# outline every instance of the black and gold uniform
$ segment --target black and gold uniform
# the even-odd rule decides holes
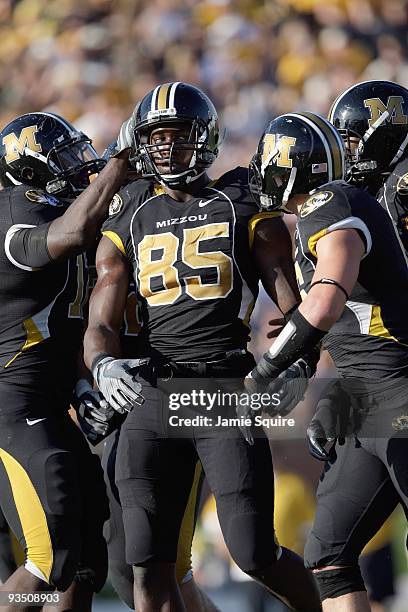
[[[151,182],[140,180],[129,185],[113,200],[110,217],[103,226],[103,234],[112,240],[131,263],[137,287],[137,300],[141,306],[141,317],[144,323],[140,338],[142,351],[182,360],[195,359],[212,359],[230,350],[245,347],[248,340],[250,315],[258,292],[258,277],[253,265],[247,255],[257,221],[266,216],[259,214],[247,188],[247,171],[242,168],[228,173],[214,184],[207,187],[194,199],[185,204],[174,200]]]
[[[0,254],[0,264],[2,271],[2,282],[0,288],[0,300],[3,305],[0,315],[0,383],[22,381],[34,387],[42,380],[47,388],[51,380],[59,383],[54,386],[61,392],[65,389],[70,393],[76,380],[76,358],[83,338],[83,323],[82,310],[86,297],[87,278],[86,255],[80,255],[76,258],[37,269],[34,264],[39,251],[45,249],[45,235],[42,244],[30,242],[26,229],[44,224],[45,231],[52,221],[63,214],[66,206],[42,192],[22,186],[0,192],[1,207],[0,232],[3,248]],[[22,412],[23,407],[8,404],[0,407],[0,414],[4,416],[10,410],[15,417],[27,416]],[[38,408],[43,416],[54,413],[56,408],[39,404]],[[30,417],[34,414],[31,404]]]
[[[324,346],[329,352],[342,376],[372,379],[376,377],[383,379],[404,377],[408,375],[408,324],[405,314],[408,308],[408,272],[403,252],[389,217],[376,200],[365,191],[340,181],[324,185],[305,202],[299,215],[296,237],[296,266],[299,285],[302,292],[307,293],[317,262],[316,245],[321,237],[338,229],[353,228],[358,231],[365,244],[365,255],[361,263],[358,279],[341,317],[332,327],[324,340]]]
[[[351,569],[345,584],[339,584],[337,591],[330,591],[332,597],[365,589],[358,571],[358,558],[364,546],[379,529],[399,502],[408,508],[408,483],[406,477],[406,463],[407,441],[403,426],[397,427],[400,418],[405,419],[407,389],[405,381],[408,373],[408,325],[406,319],[408,304],[408,271],[403,251],[389,215],[368,192],[342,182],[334,182],[323,186],[309,197],[302,208],[298,219],[296,265],[300,286],[303,291],[308,291],[317,261],[316,244],[321,237],[342,228],[352,228],[359,232],[365,246],[365,253],[361,262],[358,278],[342,315],[325,337],[324,344],[341,375],[341,386],[346,392],[344,410],[350,403],[354,419],[353,435],[342,445],[337,444],[332,450],[317,490],[318,501],[315,520],[305,548],[306,566],[312,568],[331,566]],[[348,511],[337,512],[342,506]]]
[[[67,589],[80,565],[87,569],[96,588],[103,586],[106,573],[106,549],[102,536],[102,527],[106,511],[102,476],[97,458],[92,455],[84,438],[67,413],[77,375],[78,352],[81,346],[83,333],[82,307],[86,298],[86,260],[84,255],[62,263],[53,263],[46,251],[46,234],[50,223],[63,214],[65,207],[61,202],[41,191],[19,186],[0,191],[0,268],[1,272],[0,299],[2,305],[0,317],[0,504],[7,521],[26,553],[25,567],[39,578],[60,589]],[[30,228],[45,228],[41,239],[31,239]]]
[[[102,466],[104,473],[107,494],[109,501],[109,518],[104,525],[104,535],[108,548],[109,575],[112,585],[120,599],[132,609],[134,608],[133,580],[133,571],[131,565],[127,564],[125,554],[126,546],[122,510],[118,489],[115,483],[117,453],[120,431],[119,427],[105,441],[102,458]],[[176,570],[176,577],[179,584],[187,582],[193,577],[192,568],[192,543],[200,504],[202,487],[204,480],[204,475],[201,464],[197,462],[189,497],[182,521],[177,549]],[[138,338],[142,325],[139,305],[136,300],[136,289],[133,280],[129,286],[128,296],[121,336],[121,349],[123,357],[134,358],[139,352]],[[92,277],[94,268],[90,267],[89,276]]]
[[[110,218],[105,222],[102,231],[127,259],[133,272],[142,322],[137,355],[149,355],[162,362],[170,363],[174,377],[195,378],[200,389],[204,378],[242,379],[254,366],[254,358],[245,350],[249,332],[249,319],[258,291],[258,275],[249,250],[257,221],[277,214],[259,214],[247,187],[247,169],[237,168],[205,187],[187,203],[177,202],[149,182],[140,180],[128,186],[113,199]],[[180,530],[197,474],[197,458],[201,462],[210,487],[215,494],[220,522],[230,552],[241,568],[250,572],[269,565],[276,560],[278,549],[273,530],[273,472],[268,440],[259,433],[252,447],[247,444],[238,428],[228,432],[197,428],[184,438],[169,430],[168,398],[153,385],[143,383],[144,405],[129,414],[120,431],[116,463],[116,479],[122,510],[126,542],[126,560],[129,565],[176,561]]]

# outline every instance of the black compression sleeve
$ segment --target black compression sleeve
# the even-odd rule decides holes
[[[11,238],[8,248],[8,257],[18,268],[18,264],[35,269],[41,268],[53,261],[48,251],[47,244],[47,239],[50,223],[46,224],[42,224],[36,227],[26,228],[19,229]]]

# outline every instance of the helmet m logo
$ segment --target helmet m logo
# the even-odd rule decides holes
[[[369,121],[370,128],[384,113],[388,112],[387,122],[390,118],[393,124],[404,125],[408,123],[408,118],[403,111],[403,103],[404,101],[402,96],[389,96],[386,105],[382,102],[380,98],[372,98],[364,100],[364,106],[370,110],[371,117]]]
[[[294,162],[290,158],[290,148],[296,144],[296,138],[284,135],[280,136],[275,134],[268,134],[265,135],[263,142],[262,163],[262,173],[263,175],[266,168],[271,162],[276,161],[276,165],[279,167],[288,168],[292,168]]]
[[[22,129],[19,137],[13,132],[3,137],[2,143],[5,147],[6,153],[5,160],[7,164],[18,159],[24,152],[25,148],[28,148],[35,152],[42,152],[42,147],[36,140],[36,134],[39,128],[35,125],[27,126]]]

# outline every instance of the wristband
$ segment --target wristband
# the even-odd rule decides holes
[[[109,357],[111,359],[115,359],[113,356],[107,353],[99,353],[101,354],[97,355],[92,362],[91,367],[91,371],[95,379],[95,371],[97,367],[100,363],[103,360]]]
[[[319,329],[310,324],[301,313],[297,309],[292,315],[290,320],[279,335],[274,343],[264,357],[269,369],[274,370],[272,377],[278,374],[287,368],[299,358],[303,356],[313,349],[321,340],[325,336],[327,332]]]

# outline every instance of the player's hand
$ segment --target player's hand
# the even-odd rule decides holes
[[[244,424],[240,424],[243,422],[243,418],[244,419],[250,418],[252,422],[253,412],[251,407],[248,403],[244,402],[238,402],[236,408],[236,412],[237,416],[240,420],[239,428],[244,438],[248,444],[252,446],[254,442],[253,436],[251,431],[251,427]]]
[[[115,157],[119,155],[124,151],[129,150],[129,154],[132,152],[134,156],[135,151],[134,130],[136,123],[136,115],[138,107],[137,103],[130,117],[125,121],[123,123],[121,127],[117,138],[108,148],[105,153],[109,152],[109,157]]]
[[[98,360],[93,367],[93,375],[99,389],[110,406],[120,413],[130,412],[135,405],[143,405],[144,399],[140,393],[142,386],[137,380],[137,376],[142,368],[150,361],[147,359],[115,359],[114,357],[106,356]]]
[[[269,384],[267,390],[270,396],[274,395],[274,401],[267,413],[273,416],[277,414],[285,416],[303,400],[310,380],[315,374],[320,355],[320,351],[316,348],[311,351],[298,360],[283,372],[274,380]]]
[[[309,452],[312,456],[321,461],[325,461],[329,459],[329,454],[330,448],[326,449],[327,444],[332,443],[337,439],[338,445],[343,445],[348,431],[350,414],[350,405],[349,398],[341,391],[340,386],[336,385],[332,391],[325,397],[319,400],[315,414],[307,429],[307,436]]]
[[[96,445],[104,438],[117,428],[122,420],[118,421],[118,414],[108,403],[100,392],[92,388],[88,381],[81,379],[76,385],[75,390],[73,404],[77,414],[78,422],[82,431],[92,445]]]

